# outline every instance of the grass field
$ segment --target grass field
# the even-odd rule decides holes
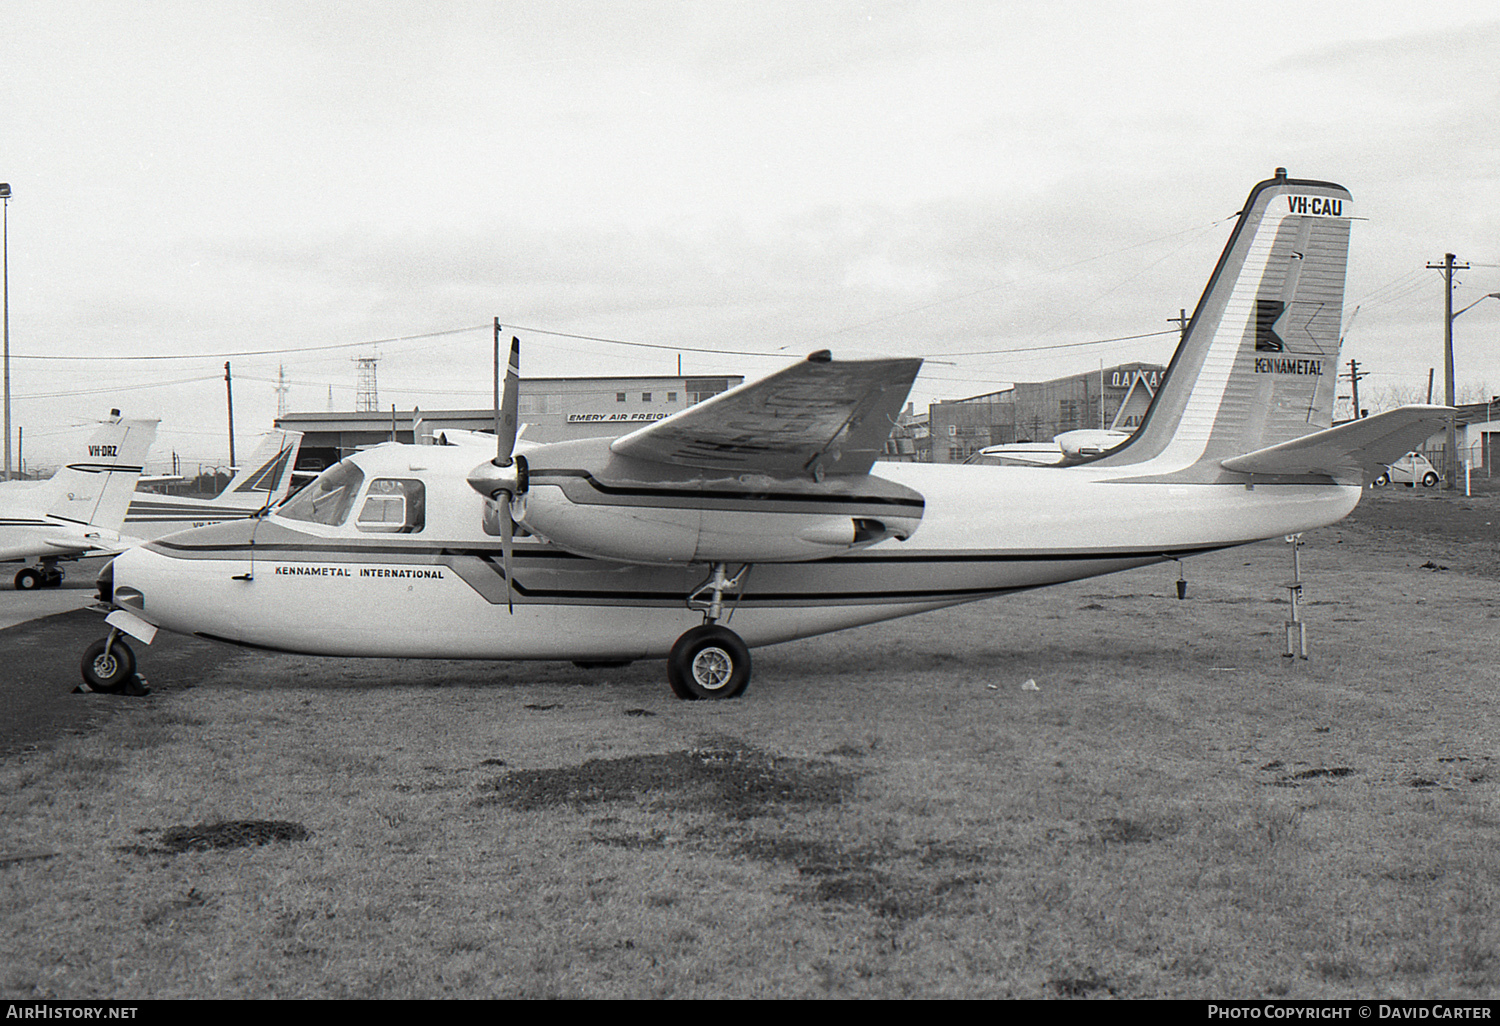
[[[1290,546],[1274,541],[1183,563],[1189,598],[1178,601],[1172,564],[756,651],[754,681],[742,701],[680,704],[667,695],[661,663],[587,672],[565,664],[475,664],[238,657],[196,685],[162,688],[145,700],[93,697],[122,709],[100,729],[0,763],[0,858],[0,891],[0,997],[344,997],[1494,997],[1500,994],[1500,613],[1490,495],[1466,500],[1396,490],[1371,497],[1348,523],[1307,535],[1301,554],[1310,660],[1282,656]]]

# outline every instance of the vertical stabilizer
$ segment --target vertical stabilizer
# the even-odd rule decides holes
[[[1216,476],[1219,460],[1293,439],[1330,426],[1335,393],[1352,205],[1350,194],[1338,184],[1288,178],[1284,169],[1277,169],[1277,177],[1254,186],[1143,423],[1131,440],[1095,463],[1110,466],[1153,462],[1153,470],[1168,472],[1197,466]]]
[[[263,503],[274,503],[286,495],[303,435],[299,432],[278,430],[266,434],[257,448],[215,499],[243,504],[247,500],[259,500]]]
[[[118,533],[122,524],[146,456],[155,437],[158,420],[120,419],[117,411],[91,438],[84,449],[39,489],[38,505],[46,508],[49,517]]]

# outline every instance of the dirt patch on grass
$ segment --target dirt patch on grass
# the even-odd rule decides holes
[[[175,855],[190,851],[198,852],[306,840],[311,833],[300,823],[280,821],[240,820],[214,823],[202,823],[192,826],[175,826],[164,830],[154,846],[137,845],[123,850],[133,854]]]
[[[614,814],[592,821],[587,835],[592,843],[619,850],[644,851],[682,848],[795,869],[798,878],[782,890],[798,902],[861,908],[887,921],[908,922],[933,911],[946,897],[961,894],[979,878],[973,868],[986,860],[982,852],[936,841],[917,845],[839,843],[808,822],[801,814],[835,807],[849,800],[862,775],[830,761],[773,755],[734,739],[722,739],[698,748],[661,754],[589,760],[579,766],[512,772],[486,786],[477,807],[502,806],[519,811],[619,803],[667,818],[667,825],[631,830]],[[962,864],[967,873],[931,871]],[[866,755],[865,750],[845,745],[835,750]],[[704,812],[714,817],[708,826],[700,820]]]
[[[828,762],[774,756],[750,746],[729,742],[669,753],[589,760],[579,766],[511,772],[490,785],[493,793],[478,800],[479,806],[497,804],[524,811],[563,805],[577,806],[607,802],[644,801],[656,809],[708,811],[737,822],[770,814],[784,808],[837,805],[849,794],[856,776]]]

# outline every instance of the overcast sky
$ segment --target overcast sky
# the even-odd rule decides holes
[[[291,410],[354,409],[357,358],[377,352],[380,408],[488,406],[491,321],[646,345],[628,346],[519,330],[527,375],[670,374],[732,373],[755,377],[822,347],[841,357],[914,354],[929,359],[911,397],[920,405],[1131,360],[1168,361],[1179,308],[1193,308],[1247,191],[1277,168],[1347,186],[1356,203],[1342,367],[1360,361],[1364,396],[1397,386],[1424,393],[1430,366],[1442,395],[1443,283],[1426,265],[1452,252],[1473,267],[1459,276],[1457,307],[1500,289],[1500,17],[1488,2],[955,2],[554,0],[203,3],[4,0],[0,20],[0,178],[15,190],[8,208],[13,424],[24,428],[26,462],[48,464],[112,407],[162,420],[155,462],[227,463],[223,362],[232,361],[238,446],[271,427],[283,367]],[[1456,321],[1459,389],[1500,391],[1500,301],[1485,301]]]

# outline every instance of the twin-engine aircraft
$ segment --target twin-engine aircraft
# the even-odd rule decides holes
[[[216,496],[207,499],[137,492],[132,497],[122,527],[133,542],[151,540],[184,530],[251,517],[286,498],[290,491],[294,468],[303,432],[276,430],[265,434],[243,466],[236,468],[230,480]]]
[[[916,358],[836,362],[825,352],[621,437],[542,444],[515,442],[518,346],[513,342],[503,401],[497,394],[496,457],[475,467],[473,447],[384,445],[350,456],[264,518],[172,535],[121,555],[99,580],[112,631],[86,652],[82,672],[96,691],[133,683],[134,658],[121,632],[149,643],[157,627],[255,648],[337,656],[568,660],[595,665],[666,656],[668,684],[680,698],[728,698],[742,693],[751,675],[750,648],[1291,534],[1336,522],[1354,508],[1370,475],[1435,431],[1451,411],[1435,406],[1408,407],[1330,429],[1352,206],[1348,192],[1332,183],[1293,179],[1281,171],[1253,188],[1142,425],[1119,447],[1041,467],[875,463],[921,363]]]
[[[0,493],[0,561],[15,561],[38,557],[37,566],[24,566],[13,578],[17,590],[60,586],[64,576],[58,561],[118,552],[129,542],[122,542],[120,530],[157,427],[158,421],[122,419],[117,409],[68,463],[46,481],[35,485],[8,484]]]

